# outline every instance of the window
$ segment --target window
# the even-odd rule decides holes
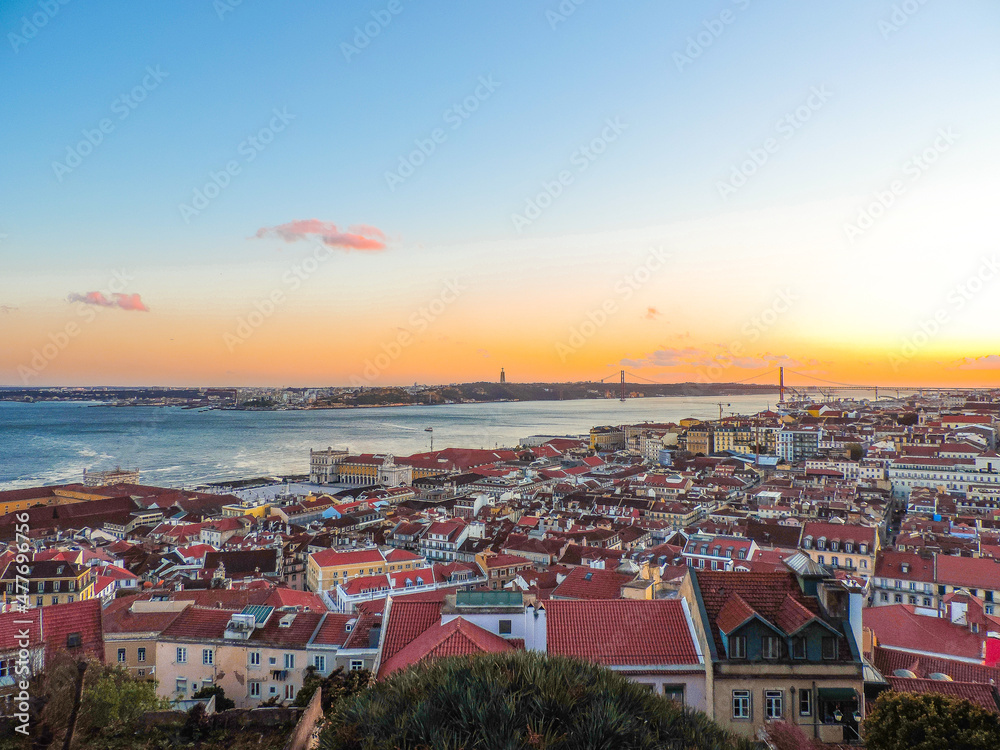
[[[119,648],[117,651],[117,659],[120,664],[126,662],[126,648]]]
[[[286,653],[284,656],[284,667],[286,670],[295,669],[295,654]]]
[[[932,603],[932,601],[930,597],[923,597],[923,605],[926,607],[930,607]],[[992,613],[988,611],[987,614],[992,614]]]
[[[778,659],[779,657],[780,651],[778,638],[774,636],[764,636],[761,640],[761,654],[763,659]]]
[[[729,639],[730,649],[730,659],[746,659],[746,640],[745,636],[736,636]]]
[[[880,595],[880,600],[884,602],[888,602],[888,594],[884,592],[883,591]]]
[[[916,605],[917,603],[917,597],[912,595],[908,596],[908,603],[912,605]]]
[[[684,684],[663,684],[663,690],[664,696],[667,698],[683,705],[684,703]]]
[[[828,660],[832,660],[837,658],[837,639],[834,637],[823,637],[822,642],[822,658]]]
[[[350,665],[350,671],[359,671],[364,669],[364,664],[363,660],[351,660]]]
[[[898,594],[894,594],[894,603],[902,603],[902,595]]]
[[[823,555],[818,555],[817,558],[817,563],[821,565],[825,564],[825,556]]]
[[[254,651],[249,653],[249,666],[260,666],[260,659],[261,655],[260,652]]]
[[[137,672],[137,676],[140,677],[144,677],[146,673],[146,669],[138,669]]]
[[[805,659],[807,655],[806,644],[806,638],[801,636],[792,639],[792,659]]]
[[[274,656],[270,656],[272,657],[269,657],[269,665],[276,665],[278,659]]]
[[[839,565],[839,560],[838,556],[832,556],[831,559],[831,565],[835,567]]]
[[[499,622],[499,634],[503,635],[506,634],[511,634],[512,628],[512,621],[508,619],[501,619]]]
[[[146,647],[139,647],[137,650],[137,662],[146,662]]]
[[[177,678],[176,682],[175,691],[179,694],[183,695],[186,694],[187,688],[187,682],[186,678],[180,677],[182,678]]]
[[[260,698],[261,694],[261,683],[258,681],[250,681],[249,684],[249,696],[252,698]]]
[[[782,718],[783,710],[783,691],[777,690],[769,690],[765,692],[765,717],[769,720],[776,720]]]
[[[812,693],[811,689],[801,689],[799,693],[799,712],[800,716],[808,716],[812,714]]]
[[[55,605],[60,603],[59,602],[59,597],[57,596],[52,596],[51,599],[51,604]]]
[[[60,583],[58,580],[53,582],[52,590],[55,594],[55,592],[59,592],[60,588]]]
[[[284,696],[286,700],[293,700],[295,695],[295,686],[290,684],[285,685]]]
[[[751,719],[751,694],[749,690],[732,690],[733,719],[740,720],[747,720]]]
[[[325,655],[314,655],[314,666],[319,673],[324,673],[326,670],[326,659]]]
[[[178,647],[176,650],[176,663],[183,664],[187,663],[187,649],[184,647]]]
[[[214,665],[214,653],[212,649],[203,649],[203,665]]]

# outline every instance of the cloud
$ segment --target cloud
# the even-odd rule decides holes
[[[622,358],[619,364],[623,366],[636,367],[672,367],[696,364],[709,355],[708,351],[691,347],[687,347],[682,349],[672,348],[659,349],[639,359]]]
[[[71,293],[66,300],[70,302],[81,302],[85,304],[104,307],[116,307],[123,310],[149,312],[149,309],[142,300],[140,295],[136,293],[131,294],[115,293],[109,298],[99,291],[92,291],[85,294]]]
[[[692,347],[676,348],[660,348],[637,359],[625,358],[620,361],[619,365],[633,367],[691,368],[718,367],[732,367],[746,370],[763,369],[780,365],[788,367],[800,367],[805,363],[783,354],[778,355],[767,352],[744,356],[733,356],[723,347],[717,345],[714,351]]]
[[[488,350],[484,348],[479,348],[475,351],[484,358],[489,358],[490,354]]]
[[[0,305],[0,313],[8,314],[17,310],[18,309],[16,306],[3,304],[5,305]]]
[[[335,224],[314,219],[294,221],[273,227],[263,227],[256,232],[256,238],[275,236],[289,243],[308,238],[317,238],[327,246],[343,248],[347,250],[378,251],[385,249],[385,237],[382,231],[374,227],[363,225],[352,226],[347,232],[342,232]]]
[[[660,311],[654,307],[648,307],[644,316],[645,318],[650,320],[654,320],[660,317],[661,315]]]
[[[962,370],[993,370],[1000,369],[1000,354],[991,354],[978,357],[963,357],[951,363],[951,367]]]

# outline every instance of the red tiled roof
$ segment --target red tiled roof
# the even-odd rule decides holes
[[[271,614],[264,626],[254,630],[249,639],[248,643],[265,644],[282,647],[295,647],[304,648],[321,622],[323,615],[319,613],[308,612],[294,613],[284,613],[276,611]],[[283,626],[282,621],[290,623]]]
[[[630,574],[618,573],[612,570],[607,570],[585,567],[577,567],[572,570],[563,581],[552,591],[552,597],[571,599],[620,599],[622,586],[632,581],[635,577]]]
[[[345,565],[359,565],[373,563],[382,563],[384,558],[380,550],[376,549],[341,551],[330,549],[325,549],[310,555],[319,567],[327,567]]]
[[[716,623],[722,632],[728,635],[757,614],[753,608],[738,594],[733,594],[725,603],[716,618]]]
[[[993,713],[998,713],[998,696],[995,687],[988,684],[957,682],[929,679],[920,679],[897,677],[889,675],[885,677],[896,692],[901,692],[921,694],[938,694],[968,700]]]
[[[607,665],[661,665],[684,664],[697,665],[701,663],[681,600],[619,600],[569,601],[551,600],[545,603],[548,653],[581,658]]]
[[[390,603],[388,621],[385,625],[384,640],[381,657],[383,663],[390,659],[434,623],[440,622],[441,601],[414,601],[398,600],[394,597]]]
[[[820,610],[818,600],[814,597],[805,596],[801,591],[794,574],[790,572],[753,572],[691,571],[697,582],[711,628],[717,651],[720,655],[726,653],[721,635],[719,618],[730,597],[737,594],[758,614],[768,622],[775,623],[779,612],[785,604],[786,597],[791,596],[810,612],[819,618]],[[841,660],[850,659],[850,650],[845,640],[841,639]]]
[[[394,672],[426,659],[481,653],[498,653],[517,649],[514,645],[501,637],[458,617],[444,624],[439,622],[431,625],[388,659],[382,662],[378,675],[380,679]],[[396,611],[390,610],[390,620],[396,615]]]
[[[1000,685],[1000,668],[943,658],[920,655],[875,645],[872,657],[875,667],[885,676],[892,676],[897,669],[905,669],[914,673],[919,677],[924,678],[933,673],[945,674],[960,682],[971,682]]]
[[[42,607],[40,616],[42,636],[46,645],[46,659],[50,658],[56,651],[68,650],[72,653],[88,654],[103,662],[104,658],[103,635],[101,612],[101,602],[97,598],[78,602]],[[68,636],[79,633],[82,645],[74,649],[68,649]]]
[[[161,636],[162,640],[181,639],[215,639],[223,637],[226,626],[233,615],[237,614],[240,610],[233,610],[210,608],[193,605],[182,611],[174,621],[163,630]]]
[[[342,646],[350,635],[346,629],[347,623],[356,618],[350,615],[345,615],[329,612],[326,613],[318,630],[312,639],[311,643]]]
[[[900,604],[863,609],[863,626],[872,630],[879,644],[885,647],[927,652],[933,654],[981,660],[983,651],[983,637],[972,633],[967,628],[942,618],[916,614],[912,605]]]
[[[937,572],[937,582],[949,585],[971,588],[994,589],[1000,588],[1000,562],[992,558],[972,558],[938,554],[936,558]]]
[[[181,613],[178,611],[150,612],[132,612],[132,605],[137,601],[141,601],[140,597],[124,597],[113,600],[102,612],[102,625],[104,633],[160,633]]]
[[[492,569],[509,566],[526,565],[532,565],[532,561],[526,558],[517,555],[507,554],[498,554],[485,558],[486,567]]]
[[[792,635],[807,624],[815,619],[816,615],[794,597],[788,594],[775,615],[774,624],[787,634]]]

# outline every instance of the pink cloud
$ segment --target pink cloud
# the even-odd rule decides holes
[[[995,370],[1000,368],[1000,355],[996,354],[991,354],[977,357],[964,357],[954,361],[950,365],[952,368],[964,370]]]
[[[647,310],[644,316],[645,318],[650,320],[654,320],[660,317],[661,315],[657,308],[653,307],[647,307]]]
[[[115,293],[109,298],[99,291],[92,291],[85,294],[71,293],[67,298],[69,302],[81,302],[85,304],[106,307],[116,307],[123,310],[149,312],[149,308],[145,304],[138,293],[129,294]]]
[[[348,232],[342,232],[335,224],[314,219],[294,221],[273,227],[263,227],[256,232],[257,239],[275,235],[286,242],[294,242],[301,239],[314,237],[319,239],[328,246],[344,248],[348,250],[377,251],[385,249],[384,235],[379,229],[365,225],[352,226]]]

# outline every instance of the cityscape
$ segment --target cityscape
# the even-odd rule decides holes
[[[1000,3],[878,0],[856,3],[545,0],[535,3],[354,0],[320,3],[7,0],[0,4],[0,622],[0,750],[997,750],[1000,746],[1000,315],[996,174],[1000,171]]]

